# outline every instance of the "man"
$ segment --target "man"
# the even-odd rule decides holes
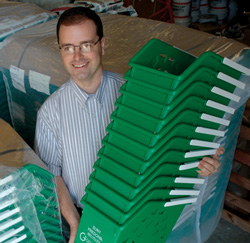
[[[42,106],[38,113],[36,132],[36,151],[41,158],[56,177],[60,209],[63,216],[70,226],[70,237],[69,242],[74,242],[80,218],[77,208],[82,208],[80,201],[84,193],[84,190],[88,183],[88,178],[93,169],[93,165],[97,158],[97,153],[101,146],[101,141],[105,134],[105,130],[110,121],[110,115],[115,108],[114,104],[119,95],[119,90],[124,81],[120,75],[113,73],[104,71],[102,64],[102,57],[104,53],[105,40],[103,34],[103,29],[101,21],[98,15],[94,12],[88,9],[81,7],[75,7],[66,11],[60,16],[57,26],[57,34],[58,42],[64,66],[70,75],[71,79],[50,96]],[[199,163],[200,175],[206,176],[216,172],[219,166],[218,155],[223,153],[223,149],[219,149],[213,158],[206,157]]]

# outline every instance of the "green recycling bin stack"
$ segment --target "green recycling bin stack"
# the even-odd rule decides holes
[[[90,182],[85,190],[85,194],[81,201],[84,206],[80,224],[75,242],[109,242],[126,243],[131,242],[140,243],[149,242],[156,243],[165,242],[179,217],[185,205],[196,202],[199,195],[199,185],[204,184],[204,179],[199,177],[196,171],[200,158],[214,154],[221,144],[215,142],[217,137],[224,137],[230,120],[224,118],[226,113],[233,114],[235,110],[229,106],[230,101],[238,102],[240,97],[234,94],[235,87],[244,89],[244,84],[238,80],[242,74],[250,75],[250,70],[212,52],[207,52],[197,58],[187,53],[157,39],[152,39],[129,61],[131,68],[124,76],[127,81],[120,89],[121,96],[115,101],[116,108],[111,115],[112,122],[106,128],[107,134],[102,141],[103,146],[98,153],[98,159],[94,165],[94,170],[90,177]]]
[[[40,167],[33,164],[27,164],[16,171],[0,179],[0,242],[28,242],[33,243],[48,242],[64,242],[61,229],[61,221],[59,213],[54,177],[50,172]]]

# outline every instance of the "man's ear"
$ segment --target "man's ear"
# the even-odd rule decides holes
[[[102,55],[106,54],[105,53],[105,37],[103,36],[100,42],[101,42]]]

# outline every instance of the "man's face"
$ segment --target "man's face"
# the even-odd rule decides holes
[[[75,83],[84,90],[88,87],[95,83],[100,82],[102,75],[103,70],[102,67],[102,55],[104,55],[104,37],[98,43],[91,48],[90,52],[86,53],[80,51],[79,47],[75,47],[75,50],[73,54],[67,54],[61,50],[61,54],[62,58],[65,68],[68,72]],[[59,32],[59,43],[60,47],[71,45],[78,45],[85,42],[94,43],[98,41],[99,37],[96,32],[96,26],[92,20],[87,19],[79,24],[69,26],[61,25]]]

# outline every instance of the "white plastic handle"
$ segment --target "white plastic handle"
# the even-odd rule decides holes
[[[0,198],[2,198],[10,194],[14,191],[15,191],[15,187],[10,187],[12,188],[8,188],[8,189],[1,192],[0,194]]]
[[[22,241],[27,238],[27,235],[25,234],[20,237],[16,238],[16,237],[11,239],[10,241],[6,242],[7,243],[17,243]]]
[[[250,74],[250,69],[247,68],[227,58],[224,58],[223,61],[224,64],[233,68],[249,76]]]
[[[9,220],[1,224],[0,225],[0,231],[2,231],[18,223],[22,221],[22,217],[18,217],[18,218],[11,220]]]
[[[221,96],[237,102],[241,101],[240,100],[240,96],[238,96],[229,92],[224,90],[217,87],[213,87],[211,91],[213,93],[217,94]]]
[[[189,158],[201,156],[205,156],[212,155],[216,154],[216,150],[201,150],[197,151],[194,151],[185,153],[185,157],[184,155],[185,158]]]
[[[204,113],[201,115],[201,119],[204,120],[212,122],[223,125],[228,126],[230,123],[230,121],[225,119],[214,116]]]
[[[190,141],[190,145],[194,146],[198,146],[212,148],[216,148],[216,149],[220,147],[220,144],[218,143],[204,141],[195,139],[193,139]]]
[[[19,212],[20,212],[20,208],[19,207],[12,210],[7,210],[0,214],[0,221],[9,217]]]
[[[170,191],[170,195],[178,195],[189,196],[187,195],[192,196],[198,196],[200,192],[200,190],[188,189],[175,189]]]
[[[217,136],[222,137],[226,136],[225,135],[225,131],[221,131],[213,129],[206,128],[202,127],[197,127],[195,131],[195,132],[205,134]]]
[[[197,200],[197,198],[190,198],[186,199],[188,198],[185,198],[181,199],[173,199],[168,202],[165,203],[164,206],[165,207],[180,205],[192,203],[195,203]]]
[[[245,89],[245,84],[225,74],[221,72],[219,72],[217,76],[217,78],[222,80],[235,86],[241,89]]]
[[[12,237],[25,229],[25,228],[26,227],[22,226],[18,228],[14,230],[15,229],[12,229],[5,233],[1,235],[0,240],[0,242],[2,242]]]
[[[15,203],[16,201],[17,203],[17,198],[15,198],[8,201],[4,201],[6,202],[0,204],[0,210],[1,210]]]
[[[176,183],[192,184],[203,184],[205,180],[206,179],[191,177],[176,177],[175,182]]]
[[[235,109],[232,108],[221,104],[210,100],[208,100],[206,104],[206,106],[208,106],[222,111],[232,114],[234,114],[235,110]]]
[[[197,162],[184,163],[186,164],[180,165],[179,170],[180,171],[191,169],[195,168],[199,165],[199,161],[195,161]]]
[[[0,186],[1,186],[9,182],[13,179],[13,176],[9,175],[11,176],[7,176],[6,178],[0,180]]]

